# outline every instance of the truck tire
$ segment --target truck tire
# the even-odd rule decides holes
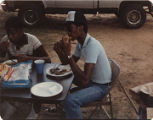
[[[121,19],[124,25],[129,28],[138,28],[140,27],[145,23],[146,19],[146,13],[144,9],[140,6],[136,5],[133,5],[131,6],[126,7],[122,10],[121,15]]]
[[[44,14],[43,9],[42,9],[35,7],[25,7],[27,8],[20,9],[18,15],[21,19],[22,20],[24,25],[27,26],[34,26],[38,24],[42,19],[44,16]]]

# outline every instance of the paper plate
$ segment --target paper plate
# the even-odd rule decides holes
[[[31,93],[36,96],[39,97],[51,97],[55,96],[59,94],[63,91],[63,86],[60,84],[56,82],[41,82],[43,83],[39,83],[35,85],[31,88]]]
[[[72,74],[72,71],[69,65],[52,65],[52,66],[46,69],[46,74],[53,77],[58,77],[56,78],[60,77],[64,77],[69,75]],[[60,71],[65,70],[67,71],[60,74],[51,73],[50,70],[52,69],[56,69],[57,67],[59,70]]]
[[[148,86],[141,88],[140,91],[148,95],[153,96],[153,88]]]

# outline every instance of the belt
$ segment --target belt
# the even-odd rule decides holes
[[[101,83],[97,83],[93,82],[91,83],[97,84],[109,86],[111,85],[111,82],[102,84]]]
[[[103,85],[110,86],[111,85],[111,81],[110,83],[101,84]]]

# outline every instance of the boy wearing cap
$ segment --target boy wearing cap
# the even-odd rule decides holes
[[[69,11],[66,20],[66,25],[69,38],[69,40],[65,40],[65,38],[64,38],[59,42],[55,44],[54,48],[63,64],[68,64],[70,65],[75,77],[73,83],[77,85],[79,89],[69,94],[65,100],[64,104],[64,108],[66,113],[66,118],[69,119],[82,119],[82,113],[80,107],[81,106],[88,103],[93,101],[100,100],[109,90],[111,86],[110,87],[111,77],[111,68],[107,57],[104,49],[100,42],[87,33],[88,32],[88,28],[86,19],[84,15],[79,12],[73,11]],[[76,48],[71,58],[70,54],[70,40],[77,40]],[[81,56],[85,63],[84,66],[84,70],[81,70],[79,66],[76,63],[80,58]]]

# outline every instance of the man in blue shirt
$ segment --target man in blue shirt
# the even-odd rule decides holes
[[[69,39],[64,38],[59,42],[55,44],[54,48],[63,64],[68,64],[70,65],[75,77],[74,81],[73,81],[80,89],[76,91],[69,94],[65,100],[64,104],[64,108],[66,113],[66,118],[69,119],[82,119],[82,115],[80,107],[81,106],[88,103],[93,101],[100,100],[109,90],[111,86],[110,87],[111,79],[111,68],[107,57],[104,49],[100,42],[87,33],[88,32],[88,28],[86,19],[84,15],[79,12],[73,11],[69,11],[66,20],[66,25],[69,38]],[[70,41],[72,40],[77,40],[76,48],[75,49],[74,53],[71,58],[70,51]],[[77,61],[81,58],[84,60],[85,64],[84,65],[84,70],[81,70],[79,66],[77,65]]]

